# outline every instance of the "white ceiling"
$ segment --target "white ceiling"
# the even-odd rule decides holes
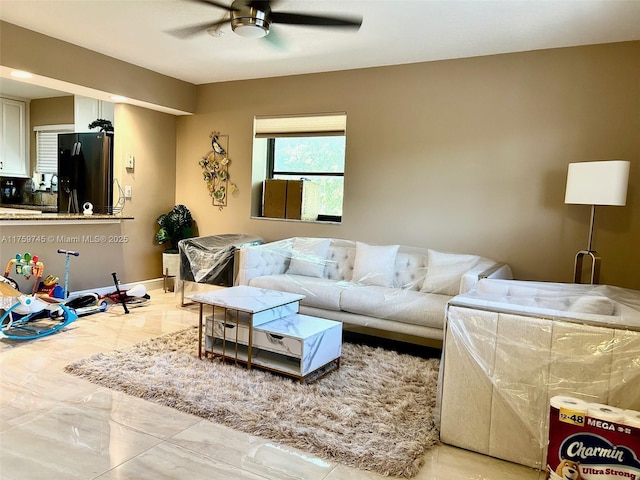
[[[4,78],[0,77],[0,93],[5,96],[29,99],[47,98],[67,95],[67,93],[52,89],[28,83],[22,82],[8,78]]]
[[[358,32],[274,24],[271,29],[287,47],[278,49],[264,39],[246,39],[234,34],[228,25],[222,28],[223,36],[214,37],[204,32],[186,40],[166,34],[169,29],[221,19],[225,14],[224,10],[187,0],[0,0],[0,19],[194,84],[419,62],[560,47],[634,40],[640,40],[640,0],[416,0],[412,1],[380,0],[282,0],[273,4],[273,10],[314,14],[361,15],[364,23]]]

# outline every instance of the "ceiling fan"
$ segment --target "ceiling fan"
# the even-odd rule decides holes
[[[229,17],[218,21],[202,23],[172,30],[167,32],[177,37],[184,38],[230,23],[234,32],[242,37],[251,38],[261,38],[269,35],[271,23],[294,25],[358,29],[361,25],[363,18],[353,17],[324,16],[272,11],[271,6],[276,0],[235,0],[229,5],[212,0],[189,0],[226,10],[230,13]]]

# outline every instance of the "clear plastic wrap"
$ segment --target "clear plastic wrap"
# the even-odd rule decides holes
[[[367,333],[395,334],[410,336],[406,340],[420,342],[427,339],[441,341],[446,303],[451,297],[474,286],[480,277],[492,275],[501,278],[511,278],[511,272],[508,266],[480,256],[441,252],[429,249],[399,245],[372,245],[362,242],[330,238],[295,237],[241,250],[236,284],[283,291],[304,295],[305,299],[301,301],[301,313],[344,322],[346,328],[358,330],[355,326],[368,329]]]
[[[180,256],[180,264],[179,279],[176,290],[184,295],[186,287],[195,283],[222,286],[232,286],[234,282],[234,261],[236,250],[244,247],[263,244],[264,240],[260,237],[248,234],[218,234],[220,235],[204,236],[181,240],[178,245]]]
[[[640,292],[608,285],[572,284],[542,282],[514,281],[488,279],[480,281],[474,289],[465,293],[464,297],[456,299],[456,303],[468,306],[517,313],[528,313],[553,319],[573,320],[583,323],[607,324],[640,330]]]
[[[540,469],[545,467],[550,401],[552,397],[562,395],[630,410],[640,410],[640,292],[611,286],[568,284],[482,279],[472,291],[451,300],[448,307],[441,373],[439,400],[441,440],[446,443]]]

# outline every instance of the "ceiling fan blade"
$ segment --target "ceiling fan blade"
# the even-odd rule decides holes
[[[189,0],[193,2],[201,3],[220,8],[228,11],[230,12],[235,11],[238,9],[231,7],[233,6],[229,5],[219,2],[212,0]]]
[[[230,23],[232,19],[228,18],[223,20],[212,22],[207,22],[190,26],[172,29],[165,32],[179,38],[187,38],[205,31],[211,28],[225,24]]]
[[[311,15],[281,12],[271,12],[270,18],[272,22],[277,23],[299,25],[324,26],[335,27],[342,27],[359,28],[362,23],[362,18],[354,17],[344,17],[322,16]]]

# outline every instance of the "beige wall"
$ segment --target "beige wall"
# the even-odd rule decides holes
[[[122,253],[124,257],[123,276],[131,281],[157,278],[162,276],[162,256],[163,246],[155,245],[153,241],[158,228],[156,220],[159,215],[170,210],[174,206],[176,179],[175,180],[176,120],[174,116],[142,108],[125,105],[116,105],[114,161],[115,174],[120,180],[122,188],[129,184],[132,188],[132,198],[126,201],[124,214],[134,216],[134,221],[124,221],[122,231],[129,238],[129,242],[123,245]],[[127,154],[133,154],[135,158],[135,168],[131,171],[125,168],[124,162]]]
[[[195,106],[196,90],[194,85],[90,50],[5,22],[0,21],[0,65],[4,67],[25,70],[37,75],[112,94],[123,95],[131,99],[149,103],[156,106],[174,109],[185,112],[192,112]],[[71,93],[88,94],[79,91]]]
[[[54,125],[67,124],[74,125],[74,96],[64,96],[62,97],[55,97],[40,99],[35,99],[30,101],[30,127],[29,131],[30,137],[30,157],[32,172],[35,167],[36,163],[36,138],[33,126]]]
[[[70,95],[68,96],[55,97],[31,100],[30,105],[30,117],[31,129],[35,126],[42,125],[74,124],[74,97]]]
[[[512,264],[516,278],[567,282],[572,280],[574,254],[587,246],[589,207],[563,204],[567,163],[603,159],[631,160],[631,175],[627,207],[599,207],[593,244],[603,258],[601,282],[640,290],[640,68],[640,41],[360,70],[205,85],[198,87],[197,115],[177,119],[177,203],[185,203],[192,211],[203,235],[231,232],[255,233],[269,240],[298,235],[341,237],[382,244],[397,243],[479,254]],[[250,207],[252,122],[255,115],[310,113],[347,111],[347,153],[344,214],[341,226],[250,219]],[[211,205],[197,160],[209,150],[209,133],[214,130],[230,136],[231,179],[239,185],[240,195],[221,211]]]

